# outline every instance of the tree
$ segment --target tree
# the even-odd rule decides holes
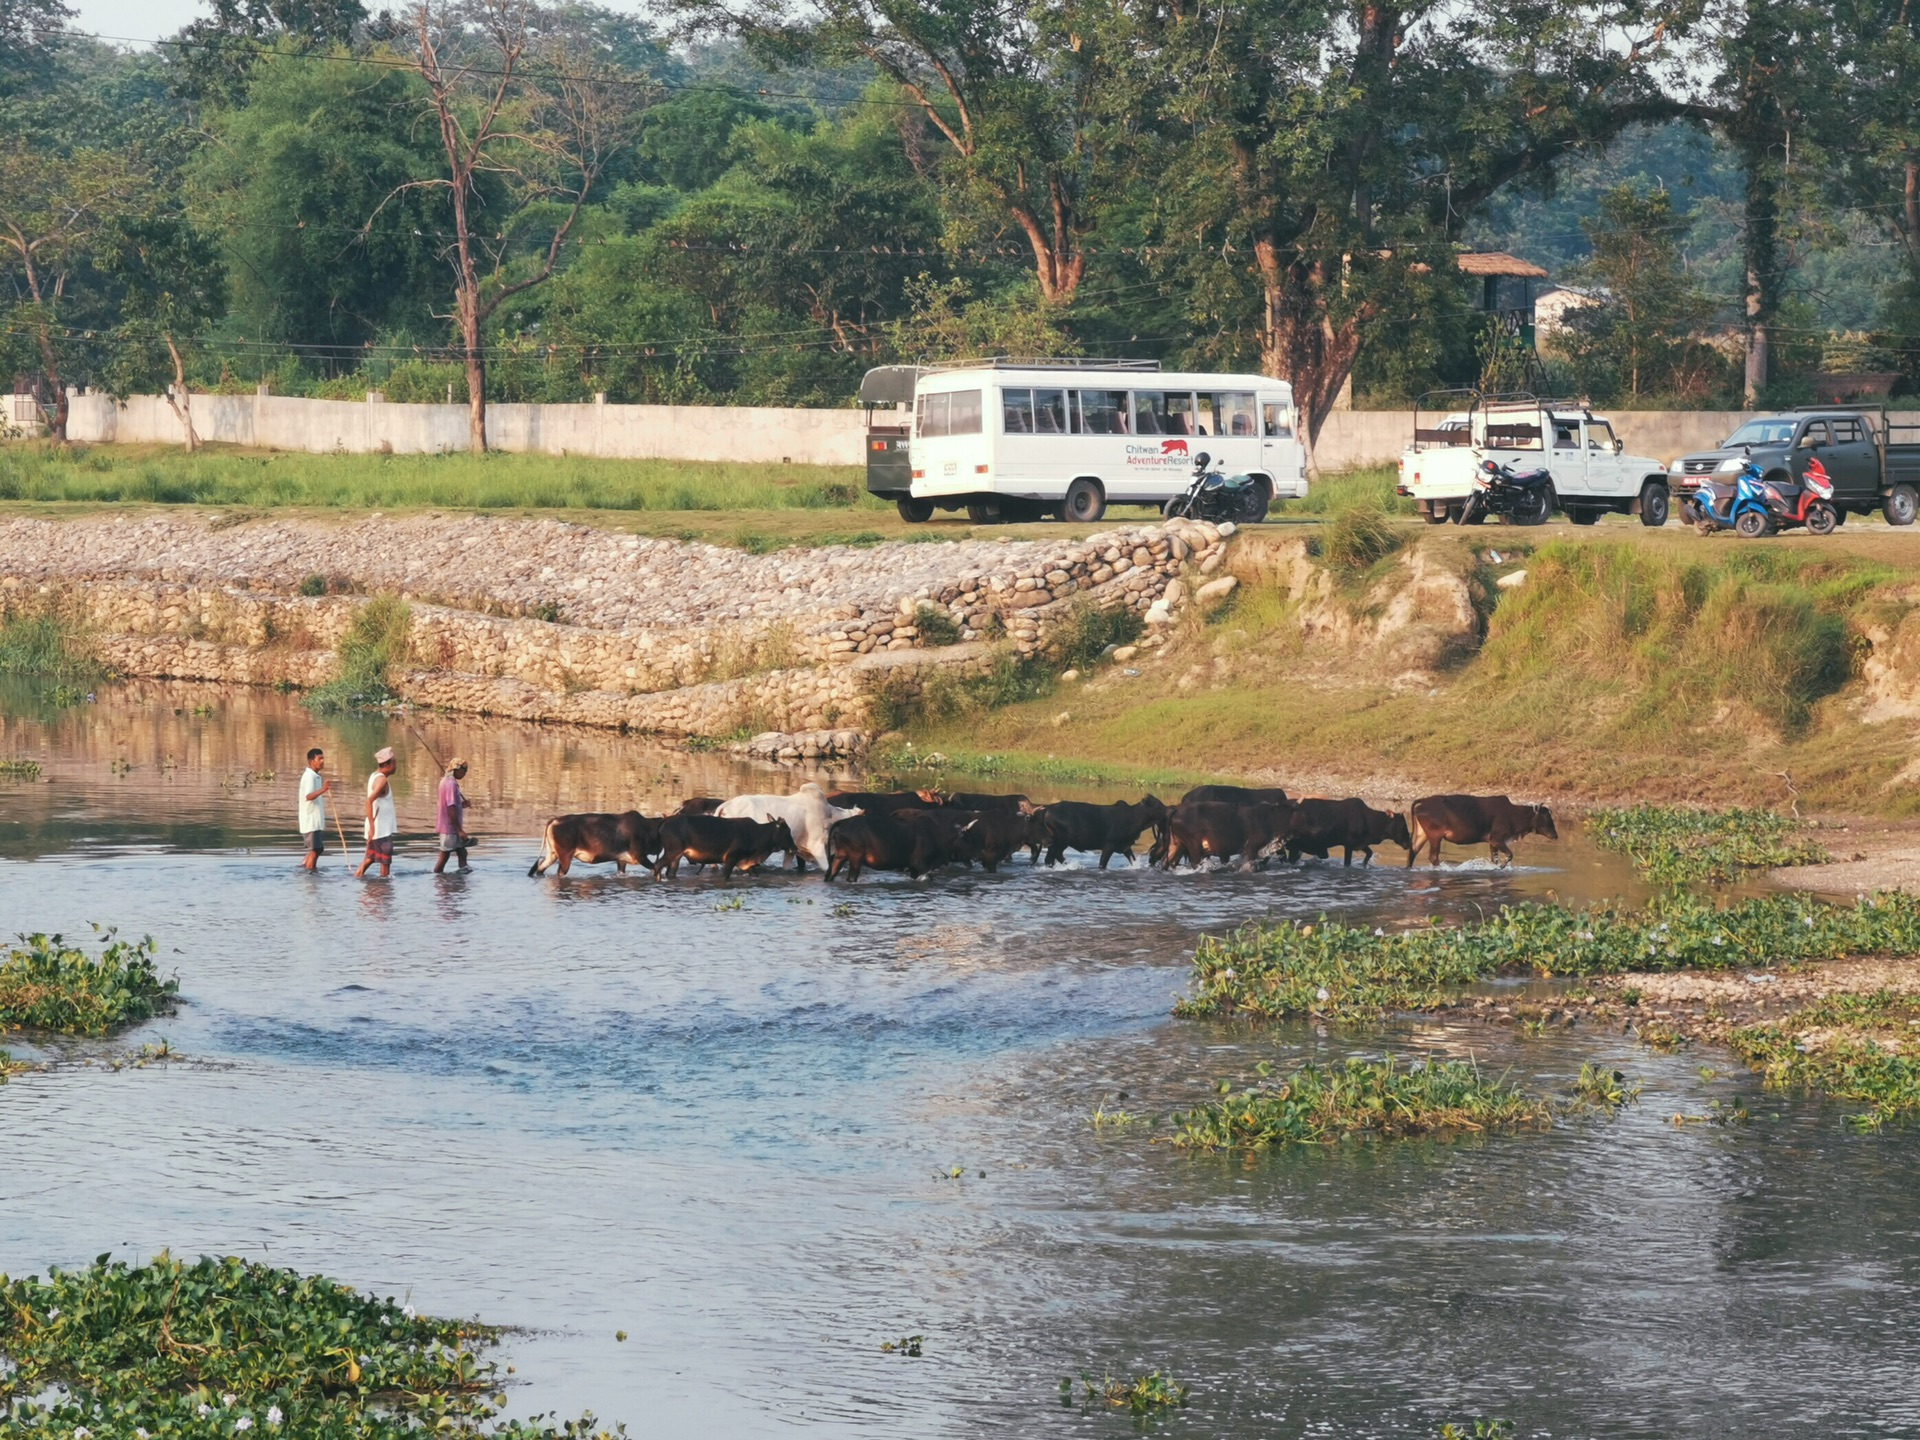
[[[0,98],[26,92],[44,84],[58,63],[59,51],[65,39],[65,25],[75,12],[59,0],[6,0],[0,7]]]
[[[368,15],[361,0],[209,0],[212,13],[185,26],[171,51],[176,91],[192,99],[229,107],[242,102],[259,62],[275,54],[324,52],[349,43]]]
[[[453,229],[447,252],[454,271],[455,323],[468,380],[470,447],[477,454],[486,451],[484,329],[489,318],[507,299],[549,280],[590,196],[640,108],[640,86],[561,28],[532,0],[418,0],[410,13],[410,61],[425,91],[424,114],[440,140],[444,174],[407,181],[388,198],[427,189],[447,192]]]
[[[224,276],[213,240],[197,231],[168,196],[154,190],[134,212],[123,218],[102,250],[98,267],[113,281],[119,293],[119,322],[109,339],[109,360],[103,376],[112,392],[121,396],[164,384],[171,409],[181,422],[188,452],[198,447],[183,347],[190,347],[225,310]]]
[[[1037,0],[1024,5],[985,0],[825,0],[818,4],[780,0],[672,0],[691,23],[743,37],[761,53],[790,64],[815,59],[865,62],[890,79],[905,110],[947,155],[937,168],[947,182],[962,228],[987,233],[1010,220],[1029,247],[1040,292],[1052,303],[1071,301],[1085,273],[1092,195],[1108,176],[1099,137],[1106,53],[1090,27],[1076,27],[1062,0]],[[901,132],[914,155],[926,150],[916,126]]]
[[[1710,318],[1713,306],[1694,286],[1681,257],[1679,220],[1669,193],[1618,186],[1602,195],[1600,216],[1581,225],[1592,246],[1592,258],[1571,277],[1600,291],[1596,303],[1572,313],[1564,346],[1592,390],[1607,392],[1630,404],[1678,390],[1686,361],[1699,347],[1692,334]]]
[[[65,443],[69,407],[60,358],[68,338],[61,320],[73,270],[87,263],[105,235],[131,206],[140,178],[124,156],[102,149],[76,147],[63,150],[42,137],[18,131],[0,135],[0,255],[16,282],[22,302],[13,309],[13,320],[27,332],[55,406],[49,430],[56,442]]]

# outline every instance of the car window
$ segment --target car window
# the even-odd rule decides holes
[[[1098,390],[1076,391],[1076,432],[1093,435],[1119,435],[1128,433],[1127,423],[1127,396],[1125,392]]]
[[[1036,389],[1034,393],[1035,415],[1035,434],[1068,434],[1067,393],[1063,390],[1050,390]]]
[[[1219,392],[1212,397],[1216,429],[1215,434],[1232,437],[1253,437],[1259,433],[1255,421],[1255,402],[1252,392]]]
[[[981,434],[983,429],[982,392],[977,389],[953,392],[951,396],[950,433],[956,435]]]
[[[1197,433],[1195,427],[1195,401],[1192,393],[1170,393],[1166,395],[1165,433],[1176,435],[1193,435]]]
[[[915,433],[922,438],[934,438],[947,436],[950,432],[950,394],[945,392],[921,395],[917,400]]]
[[[1611,453],[1614,446],[1614,437],[1609,424],[1604,422],[1589,422],[1587,429],[1589,451],[1603,451]]]
[[[1838,444],[1858,443],[1864,439],[1859,421],[1852,418],[1842,418],[1829,421],[1834,441]]]
[[[1168,428],[1167,413],[1167,396],[1161,392],[1135,391],[1132,396],[1134,425],[1133,432],[1140,435],[1153,435],[1175,433]]]
[[[1290,407],[1283,402],[1273,401],[1263,401],[1261,406],[1263,421],[1263,429],[1265,437],[1287,439],[1292,438],[1292,429]]]
[[[1828,444],[1830,439],[1825,421],[1817,420],[1808,423],[1798,442],[1798,448],[1809,449],[1816,445]]]
[[[1750,445],[1784,444],[1791,441],[1795,423],[1790,419],[1764,419],[1746,422],[1727,439],[1723,448]]]
[[[1002,393],[1003,433],[1010,435],[1034,433],[1033,393],[1031,389],[1007,389]]]
[[[1555,450],[1574,450],[1578,449],[1577,434],[1577,426],[1570,423],[1555,423]]]

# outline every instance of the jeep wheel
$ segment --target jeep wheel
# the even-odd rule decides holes
[[[1002,523],[1004,519],[999,502],[990,500],[969,502],[966,506],[966,512],[969,520],[972,524],[981,526]]]
[[[1440,502],[1431,502],[1422,509],[1422,517],[1426,524],[1439,525],[1447,523],[1450,518],[1448,508]]]
[[[1668,487],[1662,484],[1650,483],[1643,488],[1640,499],[1639,519],[1643,526],[1656,528],[1663,526],[1669,518],[1670,494]]]
[[[1096,523],[1103,517],[1106,506],[1104,491],[1098,481],[1081,477],[1070,484],[1060,505],[1060,519],[1074,523]]]
[[[1591,526],[1597,523],[1600,516],[1599,510],[1581,506],[1564,506],[1565,518],[1572,524],[1578,526]]]
[[[1920,509],[1920,495],[1912,485],[1895,485],[1885,498],[1883,504],[1883,514],[1888,524],[1895,526],[1905,526],[1913,524]]]
[[[909,495],[901,495],[896,497],[896,508],[901,519],[908,524],[923,524],[930,520],[934,512],[934,506],[931,500],[916,498]]]

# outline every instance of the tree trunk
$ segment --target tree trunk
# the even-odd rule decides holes
[[[48,429],[51,437],[57,444],[66,445],[70,405],[66,388],[62,382],[56,355],[51,341],[48,327],[43,323],[35,326],[35,335],[42,362],[43,372],[54,396],[54,414]]]
[[[1371,315],[1365,312],[1336,323],[1329,315],[1326,272],[1320,262],[1282,261],[1272,241],[1256,241],[1256,259],[1264,281],[1265,315],[1260,337],[1262,374],[1290,382],[1299,419],[1299,435],[1305,449],[1310,478],[1319,477],[1315,453],[1320,432],[1351,373],[1359,349],[1361,327]]]
[[[182,358],[170,331],[165,337],[173,365],[175,382],[168,396],[170,406],[183,426],[186,451],[190,454],[196,451],[198,442],[192,418],[190,394],[187,387]]]
[[[1770,379],[1771,332],[1779,309],[1781,281],[1778,232],[1778,183],[1764,142],[1743,147],[1745,166],[1745,323],[1747,343],[1744,373],[1744,404],[1750,409],[1757,408]]]

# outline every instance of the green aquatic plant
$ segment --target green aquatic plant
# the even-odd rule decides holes
[[[1824,1095],[1867,1107],[1847,1117],[1854,1128],[1877,1129],[1888,1121],[1920,1114],[1920,1060],[1910,1051],[1920,1033],[1920,996],[1882,990],[1871,994],[1833,996],[1803,1008],[1778,1021],[1735,1028],[1728,1040],[1733,1049],[1772,1089]]]
[[[1575,1101],[1602,1108],[1616,1110],[1638,1100],[1642,1087],[1639,1082],[1629,1082],[1623,1072],[1584,1062],[1573,1086]]]
[[[100,1255],[87,1269],[0,1280],[0,1425],[11,1434],[129,1440],[159,1435],[182,1440],[232,1440],[249,1432],[326,1440],[402,1440],[435,1431],[528,1439],[553,1436],[582,1440],[597,1433],[591,1416],[557,1426],[492,1421],[504,1403],[497,1366],[478,1353],[498,1340],[499,1329],[476,1322],[418,1317],[410,1306],[365,1295],[329,1279],[230,1258],[185,1262],[164,1253],[136,1267]]]
[[[395,595],[378,595],[359,608],[336,647],[337,676],[308,693],[304,702],[310,709],[321,712],[380,707],[400,699],[393,687],[394,674],[409,661],[411,650],[411,609]]]
[[[99,955],[90,955],[58,934],[29,934],[0,956],[0,1031],[22,1027],[75,1036],[103,1036],[172,1009],[178,989],[178,979],[160,979],[155,963],[156,945],[150,936],[136,942],[119,940],[109,928]]]
[[[1502,1419],[1478,1419],[1471,1421],[1443,1423],[1438,1430],[1439,1440],[1514,1440],[1516,1432],[1513,1422]]]
[[[43,676],[72,685],[104,678],[106,670],[87,648],[81,627],[57,613],[46,612],[33,615],[7,615],[0,627],[0,674]]]
[[[1250,1151],[1297,1144],[1329,1144],[1354,1135],[1370,1134],[1390,1137],[1543,1127],[1551,1123],[1552,1106],[1544,1099],[1483,1075],[1474,1062],[1453,1060],[1417,1061],[1404,1065],[1390,1056],[1378,1062],[1353,1057],[1338,1065],[1307,1065],[1277,1080],[1269,1079],[1236,1094],[1226,1087],[1220,1098],[1175,1117],[1174,1145],[1193,1149]]]
[[[896,1340],[882,1342],[881,1347],[882,1353],[896,1353],[909,1358],[920,1358],[923,1354],[924,1335],[914,1334],[901,1337]]]
[[[1649,805],[1600,809],[1591,813],[1586,824],[1590,837],[1603,848],[1626,854],[1645,877],[1660,884],[1725,883],[1746,869],[1825,863],[1829,858],[1823,847],[1803,837],[1804,826],[1798,819],[1760,808],[1715,810]]]
[[[1090,1372],[1083,1372],[1080,1377],[1086,1402],[1126,1410],[1137,1418],[1188,1405],[1190,1388],[1180,1384],[1170,1375],[1156,1369],[1142,1375],[1127,1377],[1095,1376]],[[1073,1404],[1073,1379],[1064,1376],[1060,1383],[1062,1404]]]
[[[1457,1000],[1460,986],[1498,975],[1593,975],[1645,971],[1752,969],[1853,956],[1920,956],[1920,898],[1896,891],[1834,906],[1800,895],[1769,895],[1721,908],[1688,893],[1659,898],[1644,911],[1609,906],[1575,909],[1553,903],[1506,906],[1490,919],[1456,927],[1429,925],[1394,933],[1335,922],[1253,922],[1224,937],[1203,937],[1195,952],[1192,993],[1176,1005],[1176,1013],[1191,1018],[1241,1016],[1267,1020],[1310,1015],[1341,1019],[1372,1019],[1390,1013],[1440,1008]]]
[[[34,779],[39,777],[43,769],[37,762],[23,758],[0,759],[0,777],[22,779]]]

